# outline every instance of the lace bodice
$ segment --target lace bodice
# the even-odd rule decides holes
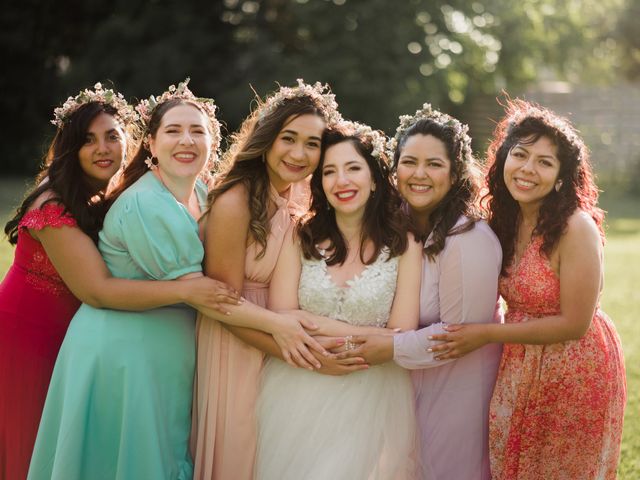
[[[302,269],[298,293],[299,305],[301,309],[317,314],[344,321],[353,325],[363,325],[385,327],[388,320],[395,292],[398,268],[398,257],[388,259],[388,251],[383,251],[375,262],[367,266],[361,274],[346,282],[348,286],[342,287],[336,285],[328,272],[325,260],[309,259],[302,258]]]

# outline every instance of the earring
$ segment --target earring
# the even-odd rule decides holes
[[[556,192],[559,192],[561,188],[563,183],[562,180],[558,180],[555,185],[555,188]]]
[[[155,157],[147,157],[144,162],[150,170],[154,170],[158,168],[158,159]]]

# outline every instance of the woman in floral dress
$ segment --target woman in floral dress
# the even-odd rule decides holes
[[[488,194],[491,226],[500,240],[504,254],[499,289],[508,306],[505,324],[448,326],[449,333],[432,337],[446,342],[432,348],[443,358],[455,358],[488,343],[505,343],[490,409],[490,454],[493,479],[615,479],[619,457],[626,389],[623,356],[619,338],[612,322],[598,306],[603,282],[603,211],[597,207],[598,190],[593,181],[587,150],[581,138],[568,121],[541,107],[522,101],[510,102],[506,117],[499,124],[489,151]]]

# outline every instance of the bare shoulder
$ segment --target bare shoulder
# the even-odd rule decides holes
[[[231,218],[238,219],[238,217],[250,216],[249,207],[249,193],[245,185],[238,183],[217,197],[211,207],[211,210],[217,218]]]
[[[584,249],[585,247],[592,246],[599,250],[602,246],[602,242],[599,230],[593,218],[587,213],[581,210],[577,210],[568,219],[567,227],[560,240],[559,246],[561,250],[570,249]]]
[[[588,213],[581,210],[577,210],[568,218],[567,228],[563,237],[574,237],[586,239],[600,239],[600,232],[594,220]]]

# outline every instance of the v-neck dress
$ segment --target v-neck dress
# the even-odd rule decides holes
[[[588,329],[582,339],[546,345],[505,344],[490,408],[489,440],[492,478],[498,480],[550,479],[615,480],[620,450],[626,392],[624,361],[619,337],[612,322],[598,307]],[[539,253],[543,237],[534,237],[516,267],[512,264],[500,281],[500,292],[507,303],[506,323],[524,322],[536,318],[560,314],[560,280],[550,266],[548,258]]]
[[[308,480],[345,479],[391,480],[410,478],[414,468],[412,455],[415,447],[415,418],[412,383],[408,372],[391,362],[343,376],[322,375],[300,368],[294,368],[277,358],[270,358],[264,368],[262,389],[258,400],[258,446],[256,460],[256,480]],[[300,308],[316,314],[331,317],[354,325],[385,326],[389,318],[397,281],[398,257],[390,258],[384,251],[378,259],[344,286],[338,286],[329,274],[324,260],[303,259],[298,294]]]
[[[255,409],[264,357],[264,353],[232,335],[219,321],[199,315],[197,325],[197,374],[194,397],[193,428],[191,442],[195,469],[194,478],[198,480],[253,480],[253,468],[256,444],[256,420]],[[258,257],[261,248],[255,241],[246,249],[245,264],[245,276],[241,295],[252,303],[263,307],[267,306],[270,281],[287,232],[294,218],[305,212],[308,201],[308,184],[304,181],[292,185],[288,199],[280,196],[274,186],[270,185],[270,199],[278,208],[270,220],[266,249],[263,256]]]
[[[185,305],[176,305],[139,312],[99,309],[83,304],[72,320],[57,359],[45,405],[28,476],[29,480],[139,480],[144,479],[183,480],[192,478],[192,463],[189,451],[189,439],[195,359],[195,311]],[[200,271],[204,252],[198,233],[198,223],[153,174],[148,172],[122,194],[110,208],[99,236],[99,248],[113,276],[127,279],[169,280]],[[206,201],[206,186],[199,182],[195,189],[203,208]]]

